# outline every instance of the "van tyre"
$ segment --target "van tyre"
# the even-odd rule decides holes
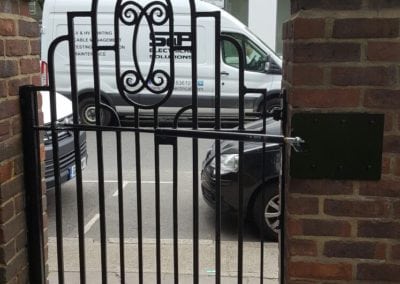
[[[265,103],[265,108],[267,113],[269,113],[273,111],[275,109],[281,109],[282,107],[282,99],[280,98],[274,98],[272,99],[267,99],[267,101]],[[260,106],[259,107],[259,111],[262,115],[263,114],[264,102],[261,102]]]
[[[88,125],[96,125],[96,116],[95,101],[94,97],[86,97],[79,101],[79,116],[82,123]],[[101,125],[103,125],[107,126],[111,124],[111,114],[108,110],[101,109],[100,113],[101,121]]]
[[[279,187],[278,183],[272,183],[266,185],[264,189],[260,190],[256,195],[252,209],[253,220],[259,231],[262,235],[265,240],[277,241],[278,240],[280,224],[280,200]]]

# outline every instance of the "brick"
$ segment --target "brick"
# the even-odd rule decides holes
[[[322,85],[324,80],[324,72],[323,68],[315,66],[305,65],[296,65],[291,68],[293,69],[288,72],[292,72],[292,77],[288,78],[290,82],[294,85],[299,86],[303,85],[307,86]]]
[[[396,81],[396,70],[394,66],[387,67],[379,66],[374,67],[336,67],[332,68],[331,75],[331,80],[333,85],[340,86],[389,86],[393,85]]]
[[[396,244],[398,245],[393,245],[391,249],[391,258],[397,260],[399,260],[400,258],[400,244]]]
[[[400,136],[394,135],[384,136],[383,147],[383,151],[387,153],[400,153]]]
[[[8,95],[7,80],[0,80],[0,98],[3,98],[7,96]]]
[[[362,4],[362,0],[354,0],[350,1],[346,0],[299,0],[295,1],[292,1],[292,10],[291,8],[292,13],[295,13],[301,10],[319,9],[330,10],[356,10],[360,9]]]
[[[299,278],[313,279],[330,280],[350,280],[352,277],[352,265],[344,263],[326,263],[304,262],[290,262],[288,265],[288,272],[289,276]]]
[[[386,253],[386,245],[382,243],[372,242],[356,242],[334,241],[329,241],[324,244],[324,255],[328,257],[345,258],[370,259],[385,259]]]
[[[0,184],[0,202],[4,202],[8,200],[18,194],[22,192],[24,188],[23,185],[23,177],[24,176],[20,175],[13,179],[2,184]]]
[[[387,180],[380,180],[382,181],[374,182],[364,182],[360,183],[360,190],[359,188],[360,195],[369,196],[391,197],[399,198],[400,196],[400,190],[399,185],[397,181]]]
[[[349,237],[351,232],[351,227],[350,223],[346,221],[328,220],[306,219],[302,219],[298,220],[291,220],[289,224],[289,233],[292,235],[317,236],[328,236]]]
[[[0,283],[6,283],[12,279],[17,275],[19,271],[27,265],[27,254],[26,250],[23,250],[14,257],[7,265],[8,266],[0,266]]]
[[[31,17],[31,14],[29,10],[29,3],[28,3],[25,1],[21,1],[20,3],[19,1],[20,7],[20,15],[26,16],[27,17]],[[38,5],[37,2],[36,5]]]
[[[384,130],[385,132],[389,132],[393,130],[394,124],[393,119],[393,115],[390,113],[385,113],[384,124]]]
[[[391,159],[388,157],[383,157],[382,162],[382,173],[385,174],[389,174],[391,171]]]
[[[40,55],[40,40],[36,39],[34,40],[30,40],[30,54],[33,55]]]
[[[38,23],[36,22],[21,20],[19,20],[19,34],[20,36],[31,37],[38,37],[40,36]]]
[[[22,231],[16,236],[15,240],[16,250],[16,252],[18,252],[26,248],[27,242],[27,233],[26,231]],[[46,243],[47,245],[47,242]]]
[[[5,54],[4,41],[2,40],[0,40],[0,56],[4,56]]]
[[[11,179],[13,172],[13,165],[11,161],[0,164],[0,184],[6,182],[6,181]]]
[[[316,242],[312,240],[292,239],[288,241],[288,245],[289,253],[292,256],[317,256],[317,246]]]
[[[23,85],[28,85],[30,84],[30,80],[29,76],[24,76],[26,77],[20,77],[15,79],[9,80],[8,85],[9,92],[9,96],[18,96],[19,92],[19,87]]]
[[[16,25],[14,21],[15,20],[7,19],[0,19],[0,35],[3,36],[12,36],[16,35]]]
[[[4,122],[1,122],[0,125],[0,142],[5,140],[9,138],[10,134],[10,125],[8,121]],[[0,182],[1,184],[1,180]]]
[[[0,120],[3,119],[10,118],[18,114],[20,110],[19,107],[19,100],[16,98],[12,100],[0,101]],[[1,153],[0,155],[1,157]]]
[[[397,219],[400,218],[400,201],[397,201],[393,203],[393,217]]]
[[[361,57],[361,45],[358,43],[317,43],[311,42],[313,43],[293,43],[293,62],[300,63],[309,63],[332,62],[359,62]]]
[[[357,89],[308,89],[294,89],[292,93],[291,104],[295,107],[316,107],[321,108],[344,107],[356,107],[360,105],[361,91]]]
[[[325,19],[315,18],[297,18],[292,21],[293,28],[293,38],[296,39],[302,39],[323,38],[325,35]]]
[[[15,213],[14,207],[14,203],[12,200],[4,204],[0,207],[0,224],[6,223],[7,222],[13,217]]]
[[[15,246],[15,241],[13,240],[6,244],[2,244],[0,247],[0,265],[5,265],[14,257],[16,253]]]
[[[304,215],[305,214],[318,214],[319,208],[319,202],[318,198],[302,197],[289,197],[287,203],[287,207],[290,214]]]
[[[324,203],[324,213],[331,216],[356,217],[373,218],[388,217],[389,215],[390,205],[386,202],[378,200],[373,201],[359,200],[327,199]],[[368,208],[368,210],[365,209]]]
[[[382,281],[394,281],[398,283],[400,280],[400,265],[390,264],[381,264],[365,263],[361,263],[357,265],[357,279],[359,280]]]
[[[400,90],[375,89],[370,89],[365,91],[365,97],[364,106],[369,107],[367,108],[394,109],[399,109],[400,107]]]
[[[367,59],[370,61],[385,61],[389,62],[400,61],[400,43],[394,42],[370,42],[368,43],[367,52]]]
[[[0,60],[0,78],[6,78],[14,76],[18,74],[18,62],[15,60]]]
[[[368,8],[371,9],[378,9],[376,10],[386,9],[399,8],[400,6],[400,2],[396,0],[369,0],[368,3]]]
[[[42,75],[35,75],[31,76],[31,84],[35,86],[40,86],[42,85],[41,76]]]
[[[24,210],[25,206],[25,202],[24,195],[22,194],[20,194],[14,198],[14,206],[15,214],[19,214],[20,213]]]
[[[8,222],[4,224],[0,224],[0,242],[4,243],[8,242],[15,237],[15,235],[19,233],[24,229],[26,228],[25,215],[23,214],[19,214],[13,218]]]
[[[23,173],[23,166],[24,166],[23,162],[23,158],[22,153],[20,156],[16,157],[15,156],[14,163],[14,175],[18,175]]]
[[[353,186],[351,182],[347,181],[320,180],[311,180],[291,179],[290,185],[289,189],[290,193],[296,193],[314,195],[349,195],[353,193]]]
[[[399,176],[400,176],[400,158],[396,158],[395,161],[394,171],[394,175]]]
[[[29,41],[27,40],[7,40],[6,43],[6,55],[9,56],[19,56],[28,55],[29,53]]]
[[[333,27],[333,38],[344,38],[348,39],[363,38],[394,38],[398,37],[399,33],[399,18],[393,18],[390,19],[386,18],[364,18],[350,19],[335,19]]]
[[[21,73],[24,74],[40,73],[40,67],[39,60],[36,58],[32,59],[21,59],[20,62]]]
[[[22,148],[21,137],[14,137],[12,138],[0,143],[0,161],[10,159],[22,153]]]
[[[19,12],[19,1],[0,1],[0,12],[6,13],[9,14],[18,14]]]
[[[388,221],[358,221],[358,237],[380,238],[399,239],[400,237],[400,223],[396,222]]]

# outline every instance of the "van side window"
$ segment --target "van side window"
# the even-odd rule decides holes
[[[245,70],[248,71],[259,72],[263,72],[265,69],[265,63],[268,62],[268,55],[260,48],[249,39],[244,36],[239,34],[229,33],[228,35],[238,40],[241,45],[241,47],[245,50],[246,54]],[[230,41],[224,40],[222,42],[222,57],[225,63],[225,64],[238,68],[239,62],[239,55],[234,45]]]

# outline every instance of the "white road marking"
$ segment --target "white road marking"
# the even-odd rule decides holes
[[[97,214],[85,225],[84,230],[85,235],[97,221],[99,219],[100,215],[98,214]]]
[[[117,191],[116,190],[112,196],[114,197],[117,197],[119,194],[118,190]],[[125,187],[130,183],[126,181],[124,182],[123,183],[123,189],[125,189]]]

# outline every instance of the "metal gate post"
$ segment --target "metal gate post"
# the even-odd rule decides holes
[[[22,86],[19,90],[22,120],[23,140],[24,168],[25,191],[26,197],[26,218],[27,226],[29,271],[30,283],[46,283],[45,270],[43,219],[41,177],[40,144],[38,130],[35,130],[34,126],[38,125],[38,105],[34,93],[36,88],[32,86]]]

